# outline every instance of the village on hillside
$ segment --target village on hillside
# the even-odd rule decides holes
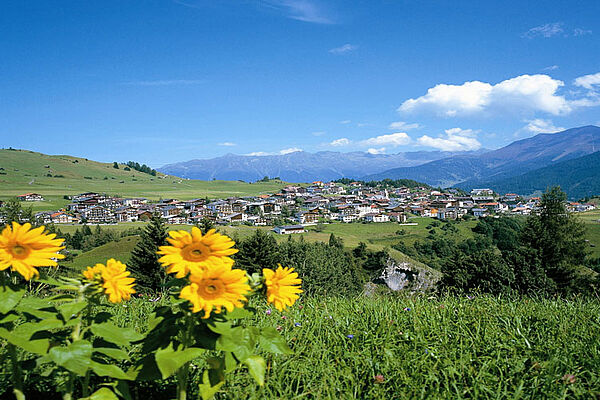
[[[281,234],[304,232],[304,226],[330,221],[377,223],[389,222],[406,223],[411,216],[429,217],[440,219],[458,219],[466,216],[481,217],[504,214],[509,215],[527,215],[535,211],[540,197],[523,198],[513,193],[500,195],[489,189],[474,189],[468,194],[452,189],[441,191],[425,187],[414,187],[385,188],[380,186],[372,187],[361,182],[352,182],[346,185],[336,182],[325,183],[317,181],[308,186],[287,186],[278,193],[247,197],[233,197],[222,199],[199,198],[190,200],[164,199],[152,202],[144,198],[123,198],[90,192],[67,197],[72,201],[63,210],[36,213],[36,217],[43,223],[66,224],[71,223],[105,224],[148,220],[156,212],[169,224],[196,224],[204,219],[223,225],[234,225],[275,226],[274,231]],[[593,210],[595,205],[570,202],[567,206],[572,213]],[[19,200],[28,202],[45,200],[42,194],[28,193],[17,196]]]

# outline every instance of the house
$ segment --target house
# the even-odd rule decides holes
[[[64,212],[57,212],[50,214],[51,222],[56,224],[65,223],[75,223],[79,221],[77,218]]]
[[[364,215],[364,217],[367,222],[372,222],[376,223],[389,222],[390,219],[388,215],[379,213],[369,213]]]
[[[113,212],[107,208],[102,206],[98,205],[89,208],[81,212],[82,217],[89,223],[106,223],[115,221],[115,216]]]
[[[304,233],[305,231],[304,226],[300,225],[292,225],[288,226],[279,226],[274,228],[273,231],[278,234],[287,234]]]
[[[35,193],[25,193],[27,194],[18,195],[17,198],[21,201],[44,201],[44,197],[42,195]]]
[[[484,208],[473,208],[471,211],[475,217],[484,217],[488,215],[488,209]]]

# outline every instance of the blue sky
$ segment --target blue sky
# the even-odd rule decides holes
[[[102,161],[141,161],[156,168],[167,163],[227,154],[276,154],[299,150],[366,151],[384,153],[423,150],[469,150],[500,147],[516,139],[575,126],[600,123],[600,1],[517,1],[371,0],[367,1],[277,0],[21,1],[0,3],[0,146],[23,148],[54,154],[70,154]]]

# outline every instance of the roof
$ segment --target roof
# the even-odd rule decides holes
[[[279,226],[275,228],[284,229],[304,229],[304,226],[302,225],[290,225],[286,226]]]

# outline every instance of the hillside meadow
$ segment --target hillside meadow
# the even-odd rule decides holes
[[[286,312],[280,313],[260,303],[255,317],[245,321],[248,325],[278,328],[293,351],[293,355],[263,355],[267,361],[266,384],[261,388],[241,368],[227,375],[227,382],[217,395],[218,399],[378,399],[484,398],[505,399],[591,399],[600,395],[600,304],[597,300],[569,300],[515,299],[487,296],[408,297],[389,295],[372,297],[342,298],[303,298]],[[154,306],[169,302],[165,299],[154,302],[147,298],[137,298],[129,302],[112,306],[117,324],[134,328],[141,333],[145,331],[148,317]],[[174,389],[174,381],[170,379],[148,383],[130,383],[134,399],[165,399]],[[28,374],[32,379],[28,391],[48,399],[58,398],[51,389],[51,383],[33,368]],[[197,398],[198,371],[206,365],[201,357],[194,361],[190,398]],[[8,386],[5,381],[0,386],[6,399]],[[3,363],[2,379],[6,379],[7,364]],[[138,348],[133,347],[128,350],[133,359]]]
[[[154,200],[161,198],[175,198],[183,200],[202,197],[223,198],[234,196],[248,196],[266,193],[275,193],[285,186],[284,182],[277,180],[266,182],[248,183],[240,181],[205,181],[184,179],[159,173],[155,176],[134,170],[124,171],[125,164],[119,164],[119,169],[113,168],[113,163],[102,163],[81,158],[64,155],[50,155],[24,150],[16,150],[0,149],[0,200],[5,200],[20,194],[31,192],[42,194],[47,201],[27,203],[36,211],[55,210],[63,207],[70,202],[62,197],[66,195],[72,195],[91,191],[126,197],[143,197]]]

